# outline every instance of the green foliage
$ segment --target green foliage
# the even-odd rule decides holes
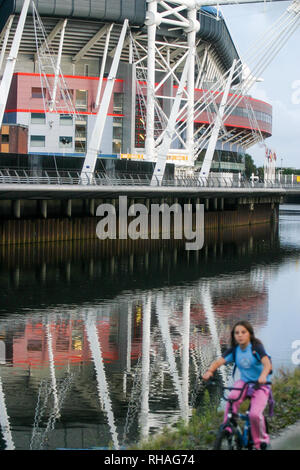
[[[282,172],[283,175],[292,175],[292,174],[296,175],[300,175],[300,169],[290,168],[284,168]]]
[[[270,432],[275,433],[283,428],[296,422],[300,416],[300,395],[299,391],[300,387],[300,369],[297,369],[292,373],[288,371],[281,370],[273,383],[273,391],[275,402],[275,414],[270,423]]]
[[[257,173],[257,168],[254,162],[252,157],[248,154],[246,154],[245,157],[245,176],[248,178],[250,178],[252,174],[253,172],[255,176]]]
[[[264,176],[264,169],[262,166],[258,167],[257,168],[252,157],[248,154],[246,154],[245,157],[245,177],[250,178],[252,174],[259,176],[260,180],[263,180]],[[290,168],[283,168],[282,170],[282,174],[285,175],[289,175],[293,174],[296,175],[300,175],[300,169]]]

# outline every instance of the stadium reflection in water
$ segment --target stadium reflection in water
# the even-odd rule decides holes
[[[290,254],[280,247],[277,230],[267,225],[219,233],[207,233],[204,249],[199,252],[186,252],[183,244],[176,242],[130,243],[125,246],[91,241],[5,248],[1,253],[0,385],[2,448],[33,449],[112,447],[117,449],[181,418],[187,419],[193,407],[201,405],[197,379],[214,357],[226,347],[233,322],[238,319],[249,319],[257,329],[268,323],[268,292],[266,279]],[[226,380],[230,371],[222,371],[218,380]]]

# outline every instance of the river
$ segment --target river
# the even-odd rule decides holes
[[[198,392],[199,377],[210,362],[226,348],[233,323],[241,318],[252,322],[257,337],[261,339],[272,358],[275,373],[281,368],[295,368],[298,358],[296,341],[300,339],[300,205],[285,205],[280,207],[279,226],[256,226],[218,232],[211,231],[205,234],[205,246],[198,252],[187,252],[180,241],[139,241],[122,244],[89,240],[79,242],[0,247],[0,449],[121,448],[153,433],[181,417],[187,420],[193,407],[201,406],[201,396]],[[231,370],[227,368],[219,376],[230,381]]]

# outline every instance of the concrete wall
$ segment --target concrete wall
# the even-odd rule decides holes
[[[96,226],[100,219],[95,217],[96,209],[102,202],[109,202],[113,200],[93,200],[77,199],[75,200],[54,200],[42,201],[30,200],[0,201],[0,245],[24,243],[32,243],[48,241],[70,240],[96,238]],[[199,199],[181,199],[167,198],[163,201],[170,205],[175,202],[182,204],[199,202],[205,204],[205,230],[238,227],[257,224],[276,222],[278,218],[279,199],[275,197],[273,201],[269,198],[242,198],[231,200],[225,200],[221,198]],[[135,202],[147,203],[146,199],[139,200],[135,199]],[[118,200],[114,201],[117,213],[118,215]],[[134,200],[128,199],[128,206],[132,204]],[[151,202],[163,203],[161,199]]]

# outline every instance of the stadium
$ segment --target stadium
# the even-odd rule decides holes
[[[200,7],[193,18],[188,9],[177,5],[180,2],[135,0],[37,0],[30,4],[22,32],[16,61],[4,110],[0,141],[1,168],[40,170],[82,170],[88,149],[96,152],[95,169],[111,175],[124,174],[152,174],[157,160],[157,149],[166,132],[176,97],[181,87],[181,100],[167,157],[166,174],[171,177],[199,171],[208,147],[207,133],[217,114],[226,86],[226,77],[234,61],[241,60],[223,17],[216,8]],[[240,91],[244,69],[236,73],[228,91],[227,103],[235,99],[235,104],[223,121],[213,153],[210,171],[229,174],[243,174],[245,169],[244,155],[251,146],[272,134],[272,106]],[[4,75],[24,2],[20,0],[0,0],[0,43],[2,48],[0,75]],[[194,52],[187,74],[186,86],[182,87],[185,60],[192,47]],[[98,131],[98,126],[102,127],[99,145],[93,140]],[[100,107],[107,100],[107,108]],[[119,43],[124,31],[124,41]]]

